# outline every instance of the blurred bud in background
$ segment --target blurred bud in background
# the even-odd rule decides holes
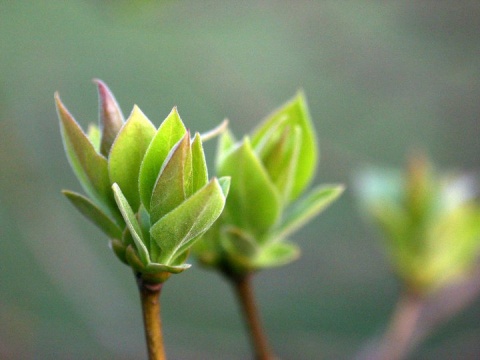
[[[384,243],[395,273],[409,290],[421,294],[427,294],[452,283],[468,274],[476,263],[480,250],[480,206],[476,198],[477,192],[473,179],[465,175],[439,174],[425,156],[417,156],[410,159],[404,171],[372,169],[363,172],[359,177],[358,186],[363,208],[382,232],[385,239]]]

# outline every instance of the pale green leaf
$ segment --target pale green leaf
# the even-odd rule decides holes
[[[150,259],[149,254],[142,236],[142,230],[138,221],[132,209],[123,193],[118,184],[114,183],[112,187],[117,204],[123,216],[131,235],[133,238],[139,256],[143,264],[146,265],[150,263]]]
[[[133,268],[135,272],[142,272],[144,271],[147,264],[144,263],[139,256],[139,253],[136,251],[134,246],[130,244],[126,247],[125,254],[125,258],[127,263]]]
[[[280,227],[275,233],[274,239],[282,239],[288,236],[297,230],[326,208],[341,195],[344,190],[343,185],[334,185],[332,186],[320,186],[313,190],[302,199],[297,202],[285,217],[285,218]]]
[[[97,125],[93,124],[89,124],[87,130],[87,136],[94,147],[95,151],[98,153],[100,152],[100,148],[101,134],[100,130]]]
[[[217,147],[216,156],[215,162],[217,167],[219,167],[223,161],[226,155],[231,151],[232,151],[235,146],[235,139],[232,133],[227,129],[225,132],[223,132],[219,139]]]
[[[300,250],[298,246],[292,243],[286,242],[274,242],[262,247],[261,251],[252,264],[255,268],[267,268],[280,266],[285,265],[289,263],[298,259],[300,255]]]
[[[61,191],[67,198],[83,215],[97,226],[110,238],[121,239],[122,235],[122,230],[120,226],[116,224],[114,220],[112,219],[99,208],[92,201],[80,194],[66,190]]]
[[[241,229],[234,227],[229,227],[223,230],[222,236],[220,238],[221,243],[223,247],[229,255],[231,257],[237,260],[237,262],[243,263],[247,263],[250,259],[255,258],[258,253],[260,248],[255,239],[250,235]]]
[[[161,249],[161,256],[159,262],[165,264],[170,264],[176,255],[184,251],[194,243],[192,242],[205,232],[214,222],[222,212],[225,202],[225,196],[218,180],[214,178],[205,186],[173,210],[156,222],[151,228],[151,235]]]
[[[139,182],[139,189],[142,202],[148,211],[150,209],[150,202],[153,190],[163,164],[169,153],[175,144],[179,142],[186,133],[186,129],[175,107],[174,107],[170,113],[160,126],[155,136],[151,142],[146,152],[140,169]]]
[[[272,128],[279,128],[274,131],[281,131],[284,127],[289,126],[293,128],[295,126],[300,126],[301,130],[301,145],[300,149],[299,162],[295,172],[295,180],[293,185],[291,199],[295,198],[301,194],[305,187],[309,184],[315,173],[318,155],[316,137],[311,119],[309,113],[305,97],[303,92],[299,92],[294,98],[272,114],[255,130],[252,136],[252,145],[255,149],[263,140],[268,135]],[[278,126],[279,121],[282,125]]]
[[[129,118],[118,134],[111,148],[108,161],[108,168],[111,182],[119,185],[132,208],[136,211],[139,207],[140,203],[138,181],[140,166],[146,151],[154,135],[156,130],[153,125],[137,106],[135,106]]]
[[[202,139],[198,133],[195,136],[191,146],[192,160],[192,193],[194,193],[204,186],[208,183],[208,172],[202,143]]]
[[[167,272],[175,274],[181,273],[191,267],[191,265],[189,264],[173,265],[169,265],[154,263],[149,263],[145,268],[144,272],[147,273],[154,273]]]
[[[190,138],[187,132],[182,139],[174,146],[164,162],[158,178],[153,190],[150,205],[150,209],[151,223],[155,223],[163,216],[174,209],[184,201],[186,197],[185,190],[185,165],[190,149]]]
[[[107,158],[111,148],[111,147],[114,142],[116,137],[124,123],[124,116],[113,94],[105,83],[98,79],[94,79],[94,81],[97,85],[98,89],[99,103],[99,122],[102,135],[101,134],[100,152]]]
[[[122,242],[121,240],[114,238],[112,238],[109,243],[110,248],[112,249],[115,254],[123,263],[128,264],[126,258],[126,247]]]
[[[231,184],[231,177],[227,176],[226,176],[219,178],[218,181],[224,195],[226,198],[229,193],[230,188]]]
[[[116,207],[110,187],[108,172],[107,162],[106,158],[96,152],[93,145],[61,101],[57,92],[55,98],[60,124],[63,142],[69,162],[76,176],[79,180],[86,193],[98,204],[104,212],[114,214]]]
[[[275,187],[270,180],[263,166],[251,147],[249,139],[245,138],[241,146],[231,151],[219,165],[218,170],[219,175],[224,176],[231,176],[232,179],[226,207],[226,214],[233,225],[245,230],[254,235],[257,239],[261,239],[277,221],[281,214],[281,202],[280,197]]]
[[[301,130],[299,126],[295,126],[292,130],[290,127],[285,127],[282,133],[278,134],[279,138],[274,144],[264,151],[262,157],[262,161],[272,181],[278,189],[284,203],[288,203],[292,198],[292,190],[294,185],[296,170],[298,166],[300,152],[301,138]]]

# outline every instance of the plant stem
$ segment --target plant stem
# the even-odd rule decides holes
[[[415,338],[415,333],[418,325],[418,321],[423,305],[423,298],[414,292],[405,291],[401,296],[397,304],[396,308],[384,337],[377,359],[384,360],[399,360],[404,358],[411,349]]]
[[[163,284],[154,284],[146,282],[139,276],[137,276],[137,282],[140,294],[142,307],[143,319],[147,348],[149,360],[165,360],[166,358],[163,339],[162,326],[160,314],[160,294]]]
[[[251,277],[252,279],[252,274],[247,274],[241,276],[229,277],[234,286],[242,311],[247,329],[250,335],[250,340],[255,353],[255,358],[258,360],[272,360],[275,358],[271,349],[264,331],[255,301],[253,291]]]

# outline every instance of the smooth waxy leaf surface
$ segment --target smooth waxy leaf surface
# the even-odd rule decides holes
[[[160,263],[171,264],[171,262],[177,254],[182,252],[192,245],[192,241],[199,237],[202,234],[213,224],[223,210],[226,195],[223,189],[228,187],[228,179],[221,179],[223,186],[220,184],[220,180],[212,179],[209,183],[173,210],[156,222],[151,228],[151,235],[161,249]]]
[[[122,235],[122,230],[120,226],[116,224],[114,220],[112,219],[99,208],[90,200],[82,195],[71,191],[64,190],[62,192],[73,205],[87,218],[97,226],[110,238],[121,239]]]
[[[291,198],[296,198],[310,182],[315,172],[317,159],[317,142],[312,122],[308,110],[304,94],[300,91],[296,97],[267,118],[252,135],[252,145],[255,149],[262,142],[265,136],[269,136],[269,132],[273,130],[280,132],[287,126],[293,128],[298,125],[301,129],[301,141],[299,159],[298,165],[295,172],[295,179],[292,190]],[[281,126],[277,126],[279,122],[282,122]]]
[[[105,211],[109,213],[116,208],[111,191],[109,182],[107,162],[106,158],[96,152],[93,145],[61,101],[57,92],[55,98],[60,124],[63,142],[69,162],[76,176],[79,180],[86,193]]]
[[[243,142],[241,146],[230,152],[218,166],[218,173],[222,176],[232,176],[232,181],[229,196],[227,202],[227,215],[235,226],[245,229],[259,239],[274,225],[280,216],[281,206],[280,197],[262,165],[253,150],[247,137]]]
[[[135,106],[129,118],[120,131],[115,140],[110,151],[108,162],[108,168],[111,182],[118,184],[127,199],[129,204],[135,211],[139,209],[140,201],[138,183],[139,172],[142,161],[146,151],[156,131],[153,125],[137,106]]]
[[[288,236],[297,230],[326,208],[344,192],[344,186],[334,185],[336,186],[321,186],[311,191],[305,198],[300,200],[287,215],[283,221],[274,238],[282,239]]]
[[[173,108],[171,112],[168,116],[162,123],[150,144],[146,152],[140,169],[139,182],[139,189],[142,202],[148,211],[150,209],[150,202],[153,190],[163,164],[173,146],[186,134],[186,129],[180,118],[176,108]]]
[[[105,83],[98,79],[94,79],[94,81],[97,85],[99,98],[99,122],[101,130],[101,134],[100,152],[107,158],[112,145],[125,120],[122,112],[113,94]]]

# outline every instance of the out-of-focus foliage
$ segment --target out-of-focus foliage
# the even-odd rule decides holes
[[[323,210],[342,193],[343,187],[339,185],[321,186],[312,190],[300,200],[293,202],[302,194],[314,175],[317,164],[317,149],[316,138],[303,93],[298,93],[296,97],[272,114],[250,135],[237,142],[231,133],[227,132],[222,135],[217,151],[216,165],[219,176],[232,176],[231,190],[224,213],[211,230],[206,233],[196,247],[196,254],[202,263],[212,267],[216,267],[229,274],[241,275],[264,268],[284,265],[298,258],[300,251],[298,247],[285,239],[300,227]]]
[[[409,289],[415,293],[427,293],[453,283],[461,277],[472,271],[480,254],[480,205],[475,200],[476,191],[472,187],[472,180],[464,176],[442,176],[436,172],[426,158],[412,158],[404,172],[394,171],[370,170],[361,175],[359,181],[359,190],[365,209],[384,233],[386,246],[395,271]]]
[[[200,134],[196,133],[192,141],[175,107],[157,130],[136,105],[126,122],[113,95],[104,83],[97,80],[100,100],[100,129],[90,126],[88,137],[82,130],[56,94],[56,101],[65,149],[71,166],[90,199],[72,191],[63,191],[65,195],[79,211],[100,228],[111,240],[111,246],[118,258],[130,266],[145,279],[152,282],[163,282],[173,273],[179,273],[191,266],[184,263],[194,242],[213,224],[223,210],[230,181],[228,177],[208,181],[208,173]]]

